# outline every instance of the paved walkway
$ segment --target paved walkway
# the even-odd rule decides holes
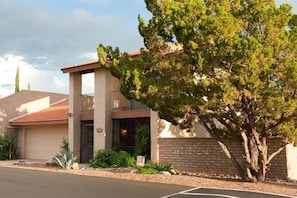
[[[33,164],[43,164],[47,162],[47,160],[38,160],[22,159],[17,159],[15,160],[0,160],[0,166],[10,166],[18,163]]]

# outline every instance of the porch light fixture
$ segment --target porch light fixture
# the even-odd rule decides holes
[[[123,129],[121,129],[121,136],[124,137],[127,135],[127,130]]]

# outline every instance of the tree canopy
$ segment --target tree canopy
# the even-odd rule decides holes
[[[134,99],[146,105],[158,113],[161,118],[185,128],[190,128],[195,121],[199,120],[215,138],[220,139],[227,136],[235,137],[242,142],[245,159],[245,167],[238,165],[244,178],[253,181],[263,181],[270,161],[281,149],[268,156],[267,137],[276,136],[283,138],[284,144],[291,143],[297,143],[297,56],[297,16],[292,14],[290,5],[284,4],[277,7],[274,0],[145,0],[148,9],[153,15],[147,24],[139,15],[139,31],[144,40],[145,49],[141,49],[139,54],[132,56],[126,53],[120,53],[119,48],[105,47],[99,44],[98,51],[99,62],[111,71],[113,75],[121,80],[121,92],[128,98]]]

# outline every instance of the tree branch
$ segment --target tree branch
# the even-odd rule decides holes
[[[222,149],[226,155],[233,163],[237,168],[239,172],[240,176],[244,177],[244,170],[238,162],[233,154],[232,155],[231,149],[226,146],[218,135],[214,132],[212,128],[207,124],[208,122],[203,119],[209,120],[210,119],[203,116],[199,116],[199,118],[202,124],[206,129],[212,137],[213,138],[217,141]]]
[[[274,152],[269,156],[267,160],[267,164],[269,164],[271,160],[285,148],[288,144],[287,142],[285,145],[281,146],[278,150]]]

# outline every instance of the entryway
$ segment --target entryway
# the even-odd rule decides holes
[[[94,139],[94,126],[93,121],[88,121],[84,122],[81,122],[81,139],[80,158],[80,162],[83,163],[88,163],[91,158],[92,160],[94,149],[93,151]]]
[[[137,118],[117,119],[113,120],[113,149],[118,150],[122,150],[126,151],[132,155],[134,155],[135,149],[136,139],[136,135],[137,129],[138,129],[145,126],[149,128],[150,126],[150,118],[146,117],[144,118]]]

